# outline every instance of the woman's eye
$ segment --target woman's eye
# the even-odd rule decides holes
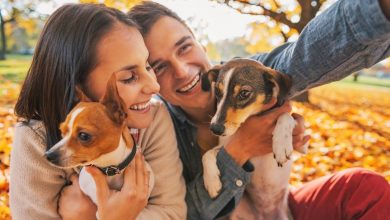
[[[124,82],[122,83],[128,84],[133,82],[137,80],[139,78],[134,74],[131,75],[131,76],[121,81]]]

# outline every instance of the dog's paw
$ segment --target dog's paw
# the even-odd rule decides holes
[[[290,114],[286,113],[279,117],[277,123],[273,132],[273,151],[274,157],[279,167],[282,167],[285,162],[289,161],[293,151],[292,136],[292,132],[296,124],[295,120],[294,119]]]
[[[205,187],[211,198],[216,198],[219,194],[220,191],[222,187],[222,184],[220,178],[220,173],[219,169],[208,169],[207,168],[208,172],[204,173],[204,183]]]

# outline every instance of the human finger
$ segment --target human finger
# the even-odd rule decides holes
[[[125,168],[124,173],[124,183],[122,189],[123,190],[125,191],[134,190],[136,186],[136,168],[135,161],[138,153],[137,151],[134,159],[133,159],[129,165]]]

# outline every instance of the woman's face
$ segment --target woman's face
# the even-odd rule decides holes
[[[133,27],[129,27],[123,24],[117,23],[100,41],[97,46],[97,65],[93,71],[89,74],[86,84],[86,94],[95,101],[100,100],[105,93],[107,83],[112,73],[116,75],[118,93],[123,100],[126,106],[128,116],[127,121],[129,127],[136,128],[144,128],[148,127],[153,119],[153,114],[151,110],[150,102],[153,95],[159,92],[160,88],[158,84],[154,73],[147,61],[149,54],[142,37],[138,30]]]

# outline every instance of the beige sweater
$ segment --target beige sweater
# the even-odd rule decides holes
[[[60,219],[57,209],[60,192],[66,180],[74,171],[70,169],[61,169],[54,166],[49,163],[44,156],[46,147],[45,140],[45,131],[42,122],[38,121],[31,121],[28,125],[20,123],[16,124],[13,147],[11,154],[10,204],[13,219],[17,220],[22,219],[44,220],[49,219]],[[147,207],[141,213],[137,219],[148,220],[171,219],[185,219],[186,215],[185,192],[185,184],[182,175],[182,165],[180,160],[174,131],[172,122],[168,112],[162,104],[156,101],[153,105],[152,110],[155,114],[154,119],[149,128],[141,130],[140,135],[140,144],[146,161],[150,164],[155,176],[155,185],[151,193]]]

